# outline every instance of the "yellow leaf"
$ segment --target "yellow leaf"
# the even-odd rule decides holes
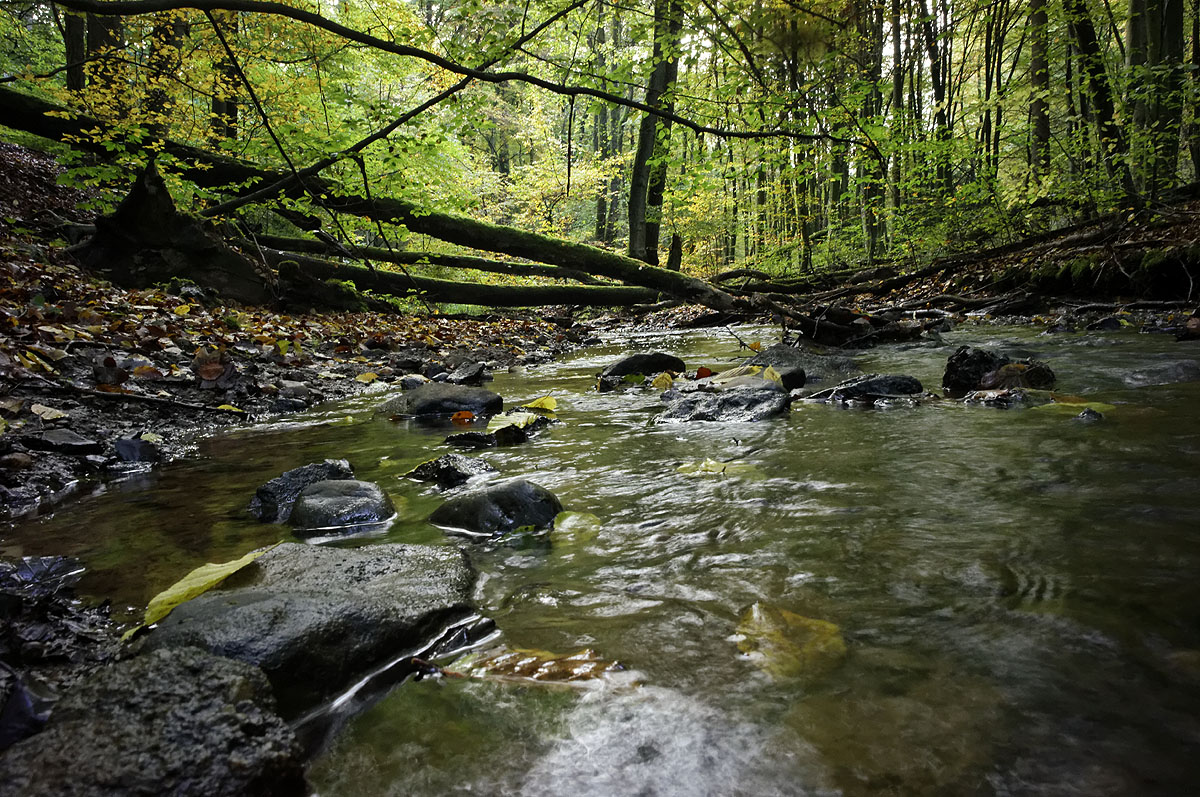
[[[162,436],[149,432],[144,432],[139,436],[143,440],[152,443],[161,443],[163,439]]]
[[[322,371],[317,374],[317,376],[322,379],[337,379],[342,378],[341,375],[331,371]]]
[[[153,625],[166,617],[177,606],[200,595],[218,585],[228,577],[276,546],[274,546],[251,552],[234,561],[222,563],[208,563],[194,569],[170,587],[154,596],[147,606],[142,625],[123,634],[122,640],[126,640],[142,627]]]
[[[546,410],[553,412],[557,409],[557,400],[551,396],[547,395],[522,405],[523,408],[535,410],[539,409]]]
[[[29,409],[36,415],[47,421],[55,420],[68,417],[67,413],[57,409],[36,403]]]
[[[755,341],[748,344],[748,348],[756,353],[761,351],[762,345],[760,341]]]
[[[523,428],[527,427],[538,420],[540,416],[531,412],[522,412],[511,411],[494,416],[490,421],[486,429],[487,433],[493,433],[502,428],[509,426],[515,426],[519,428]]]
[[[651,384],[655,388],[659,390],[667,390],[671,388],[674,381],[670,373],[664,371],[654,378]]]
[[[355,377],[356,381],[366,384],[370,384],[378,378],[377,374],[373,372],[364,372]]]
[[[218,406],[218,409],[242,413],[245,411],[241,409],[229,404],[223,404]]]
[[[188,315],[192,309],[192,304],[181,304],[183,305],[176,306],[173,311],[176,315],[184,316]]]
[[[781,374],[777,371],[772,366],[768,365],[761,373],[762,378],[766,380],[775,382],[781,385],[783,382]]]
[[[755,602],[743,615],[737,629],[740,639],[737,647],[770,674],[777,677],[814,679],[828,673],[840,666],[846,655],[846,646],[839,627],[826,621],[804,617],[792,612]]]

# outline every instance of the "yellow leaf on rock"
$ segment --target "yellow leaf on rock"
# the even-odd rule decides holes
[[[378,378],[377,374],[373,372],[364,372],[355,377],[356,381],[366,384],[370,384]]]
[[[63,411],[37,403],[35,403],[30,408],[33,413],[38,416],[47,421],[55,420],[68,417],[67,413]]]
[[[664,371],[654,378],[651,383],[654,388],[660,390],[667,390],[671,388],[674,380],[670,373]]]
[[[245,411],[233,405],[227,404],[218,405],[218,409],[242,413]]]
[[[754,341],[747,345],[749,349],[755,352],[759,352],[762,348],[762,344],[758,341]]]
[[[766,380],[775,382],[781,385],[783,382],[782,375],[775,369],[772,366],[768,365],[761,373],[762,378]]]
[[[145,613],[142,625],[125,633],[121,639],[126,640],[142,627],[153,625],[166,617],[177,606],[206,592],[219,584],[227,578],[273,548],[274,546],[251,552],[234,561],[222,563],[208,563],[194,569],[174,584],[156,595],[150,600]]]

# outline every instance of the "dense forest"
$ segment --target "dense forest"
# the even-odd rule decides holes
[[[594,2],[262,2],[255,0],[70,0],[2,3],[0,60],[9,115],[15,89],[64,106],[63,125],[82,120],[69,139],[106,154],[102,160],[78,155],[69,178],[113,204],[128,190],[129,175],[155,154],[177,203],[210,216],[239,219],[243,233],[293,237],[302,226],[349,246],[416,268],[413,273],[462,279],[468,266],[472,280],[511,282],[513,267],[500,260],[455,261],[463,246],[488,250],[489,227],[456,237],[413,221],[446,212],[607,249],[704,278],[741,265],[778,277],[893,260],[913,264],[949,252],[1005,243],[1104,213],[1152,208],[1173,188],[1194,180],[1200,155],[1196,112],[1200,82],[1200,6],[1176,0],[1091,1],[909,0],[840,3],[785,0],[658,0],[640,5]],[[290,187],[257,174],[224,172],[165,142],[236,157],[293,178]],[[371,202],[382,196],[402,203],[406,213],[333,213],[333,193]],[[579,278],[552,268],[521,275]],[[455,245],[417,240],[426,231]],[[510,246],[507,253],[548,259]]]

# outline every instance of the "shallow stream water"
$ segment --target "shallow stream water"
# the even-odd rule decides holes
[[[857,356],[863,370],[912,374],[937,391],[947,356],[960,344],[985,345],[1049,361],[1064,392],[1115,405],[1097,424],[1053,412],[972,407],[949,401],[908,408],[857,410],[799,403],[786,418],[747,424],[653,425],[659,392],[646,388],[599,395],[591,390],[597,370],[627,351],[663,350],[716,370],[741,361],[736,340],[724,331],[626,336],[521,374],[498,374],[492,386],[512,406],[549,393],[559,400],[559,423],[520,446],[482,452],[505,476],[523,476],[554,491],[568,510],[596,514],[602,521],[595,534],[554,535],[550,548],[473,547],[479,610],[494,619],[507,646],[566,652],[588,647],[631,668],[631,678],[574,689],[441,678],[405,683],[352,719],[313,764],[309,779],[322,796],[387,794],[662,795],[1186,794],[1200,787],[1200,348],[1165,337],[1113,331],[1040,337],[1025,328],[966,328],[938,343],[882,348]],[[285,469],[327,457],[348,457],[361,479],[378,481],[396,499],[401,516],[384,535],[336,543],[408,542],[463,546],[423,520],[442,501],[436,491],[400,478],[411,466],[442,452],[445,433],[372,415],[378,394],[316,412],[207,439],[196,458],[118,483],[45,519],[0,531],[3,554],[76,554],[90,569],[83,589],[133,608],[201,562],[229,560],[280,537],[280,528],[251,522],[244,509],[255,487]],[[841,665],[816,677],[779,677],[736,645],[740,617],[754,603],[837,624],[848,648]],[[707,459],[738,463],[736,473],[686,476],[678,466]],[[749,328],[738,335],[770,342],[776,331]]]

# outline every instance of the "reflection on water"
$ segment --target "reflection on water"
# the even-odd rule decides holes
[[[1098,425],[1046,412],[993,410],[945,402],[873,412],[802,404],[786,418],[757,424],[648,426],[659,405],[655,392],[591,393],[592,375],[626,348],[668,350],[695,365],[723,366],[738,361],[737,343],[725,333],[635,337],[494,383],[511,406],[550,392],[558,398],[560,423],[523,446],[482,452],[505,476],[521,475],[554,490],[568,510],[595,514],[603,522],[586,533],[556,535],[551,549],[474,548],[480,610],[494,618],[509,646],[567,652],[588,646],[635,669],[641,684],[568,690],[457,681],[408,683],[355,719],[311,769],[320,794],[823,794],[1180,794],[1196,790],[1200,713],[1200,381],[1199,351],[1167,339],[1122,332],[1040,337],[1027,330],[990,329],[949,334],[945,342],[866,352],[859,361],[866,370],[910,373],[936,390],[947,355],[963,343],[1006,346],[1051,362],[1063,391],[1116,405]],[[382,540],[460,545],[424,521],[441,500],[434,490],[398,478],[410,466],[444,451],[443,431],[373,417],[370,396],[320,415],[219,437],[202,445],[199,459],[167,468],[4,534],[6,552],[79,554],[91,569],[86,587],[133,607],[201,561],[228,560],[287,531],[250,522],[243,511],[255,486],[290,467],[326,457],[348,457],[361,478],[378,481],[405,506]],[[774,677],[736,647],[738,619],[755,602],[838,625],[848,648],[844,665],[814,682]],[[749,465],[725,476],[686,475],[678,466],[709,459]]]

